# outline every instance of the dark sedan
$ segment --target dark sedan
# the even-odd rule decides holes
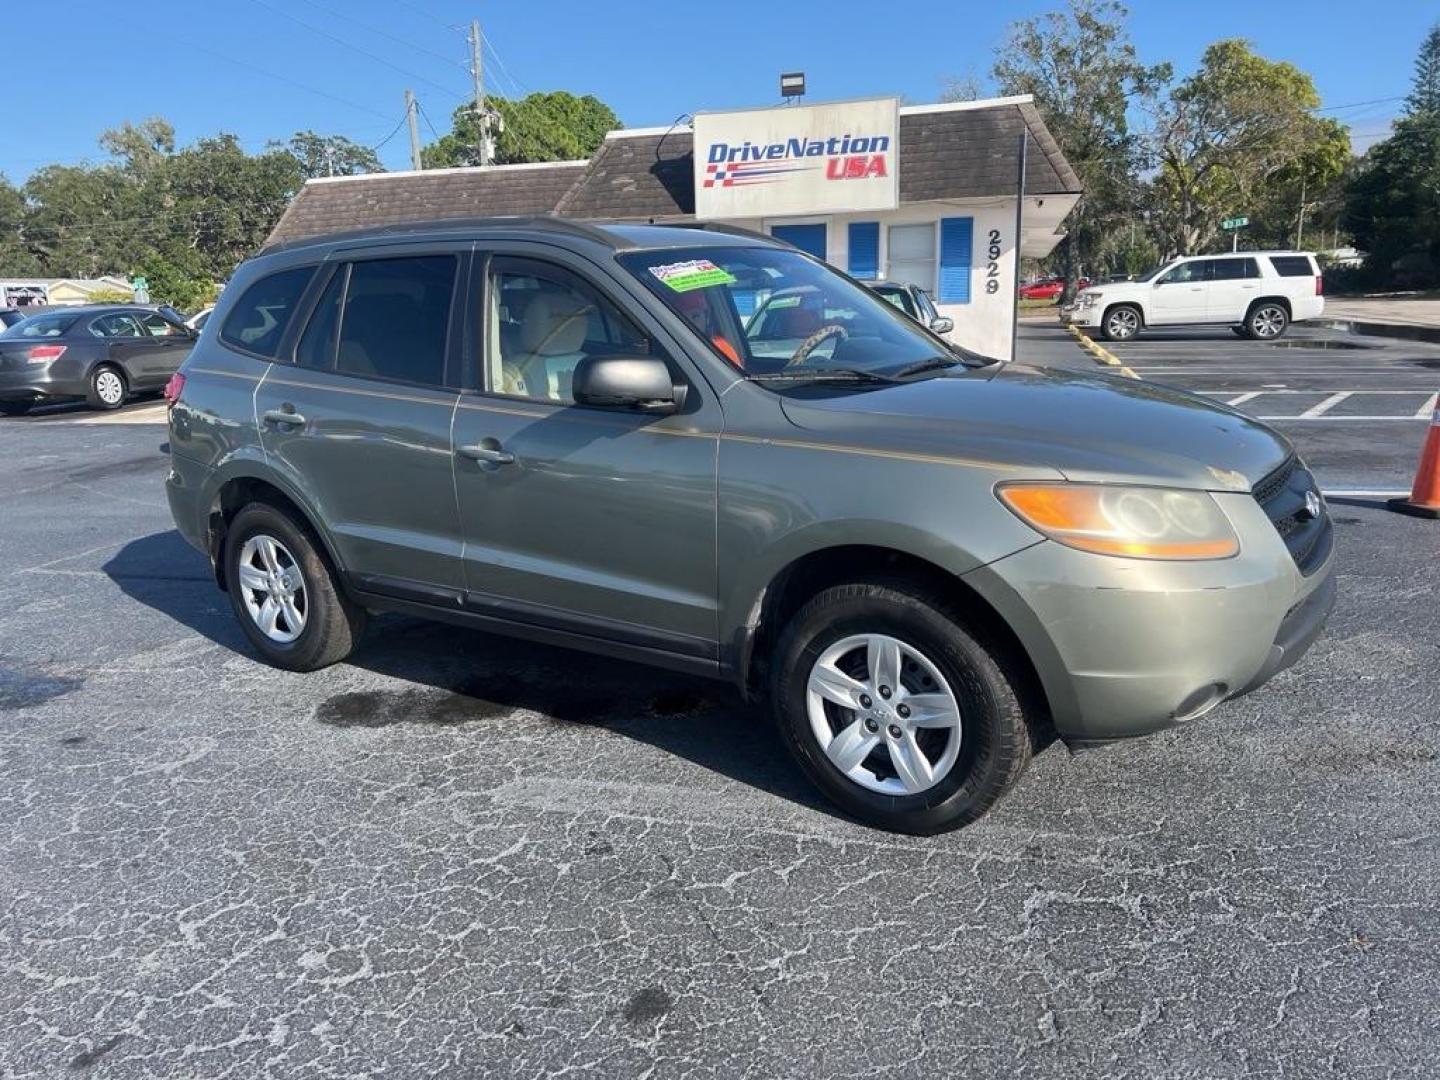
[[[20,415],[39,404],[80,399],[99,409],[118,409],[131,394],[161,390],[189,353],[197,334],[151,308],[128,305],[106,305],[56,309],[52,308],[22,320],[0,333],[0,415]]]

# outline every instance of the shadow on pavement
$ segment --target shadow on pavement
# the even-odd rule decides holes
[[[671,753],[719,774],[789,800],[834,815],[789,758],[764,710],[744,703],[730,685],[601,657],[492,635],[462,627],[385,614],[372,620],[362,645],[347,663],[412,685],[397,688],[334,693],[315,709],[315,722],[338,727],[382,727],[399,724],[442,725],[495,723],[514,710],[532,711],[551,724],[597,726]],[[215,584],[205,559],[172,530],[137,539],[118,551],[102,568],[127,596],[166,615],[225,648],[259,660],[240,629],[226,595]]]

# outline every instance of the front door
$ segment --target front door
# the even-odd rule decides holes
[[[1208,287],[1209,260],[1198,259],[1180,263],[1162,275],[1153,287],[1146,323],[1156,325],[1206,322],[1208,314]]]
[[[458,395],[451,378],[461,322],[455,304],[469,255],[464,250],[403,248],[365,251],[363,258],[333,266],[294,348],[294,363],[274,363],[257,389],[254,405],[264,448],[273,465],[303,491],[329,529],[351,582],[363,589],[414,600],[458,604],[463,586],[462,546],[451,461],[450,428]]]
[[[624,314],[597,283],[602,279],[578,259],[549,261],[496,253],[471,290],[474,322],[485,344],[483,362],[457,409],[454,428],[455,482],[466,539],[464,557],[469,606],[491,615],[709,662],[716,657],[716,442],[720,427],[720,407],[707,387],[668,356],[653,327],[643,328]],[[679,412],[668,416],[576,405],[571,392],[572,374],[580,360],[599,353],[663,355],[688,394]]]
[[[169,321],[155,312],[147,312],[138,316],[142,331],[146,334],[153,349],[146,357],[144,377],[145,384],[151,388],[163,386],[188,355],[194,339],[185,328]]]
[[[106,340],[108,344],[108,360],[122,368],[128,386],[133,390],[153,388],[156,372],[169,354],[167,343],[151,336],[142,327],[136,312],[114,312],[96,317],[89,325],[89,333]]]

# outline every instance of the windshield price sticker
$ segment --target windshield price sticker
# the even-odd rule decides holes
[[[708,260],[701,259],[652,267],[649,272],[672,290],[678,292],[686,292],[711,286],[736,284],[737,278]]]

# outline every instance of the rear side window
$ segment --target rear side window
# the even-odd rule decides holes
[[[1229,258],[1211,260],[1212,269],[1210,279],[1216,281],[1258,278],[1260,274],[1257,262],[1254,258]]]
[[[221,339],[237,348],[269,358],[273,358],[315,269],[312,265],[278,272],[258,280],[246,290],[227,317],[221,331]]]
[[[457,262],[454,256],[442,255],[369,260],[352,264],[342,309],[335,370],[342,373],[437,386],[444,385],[446,345]]]
[[[1304,255],[1294,256],[1271,256],[1270,261],[1278,275],[1284,277],[1304,277],[1315,276],[1317,272],[1313,266],[1309,257]]]

